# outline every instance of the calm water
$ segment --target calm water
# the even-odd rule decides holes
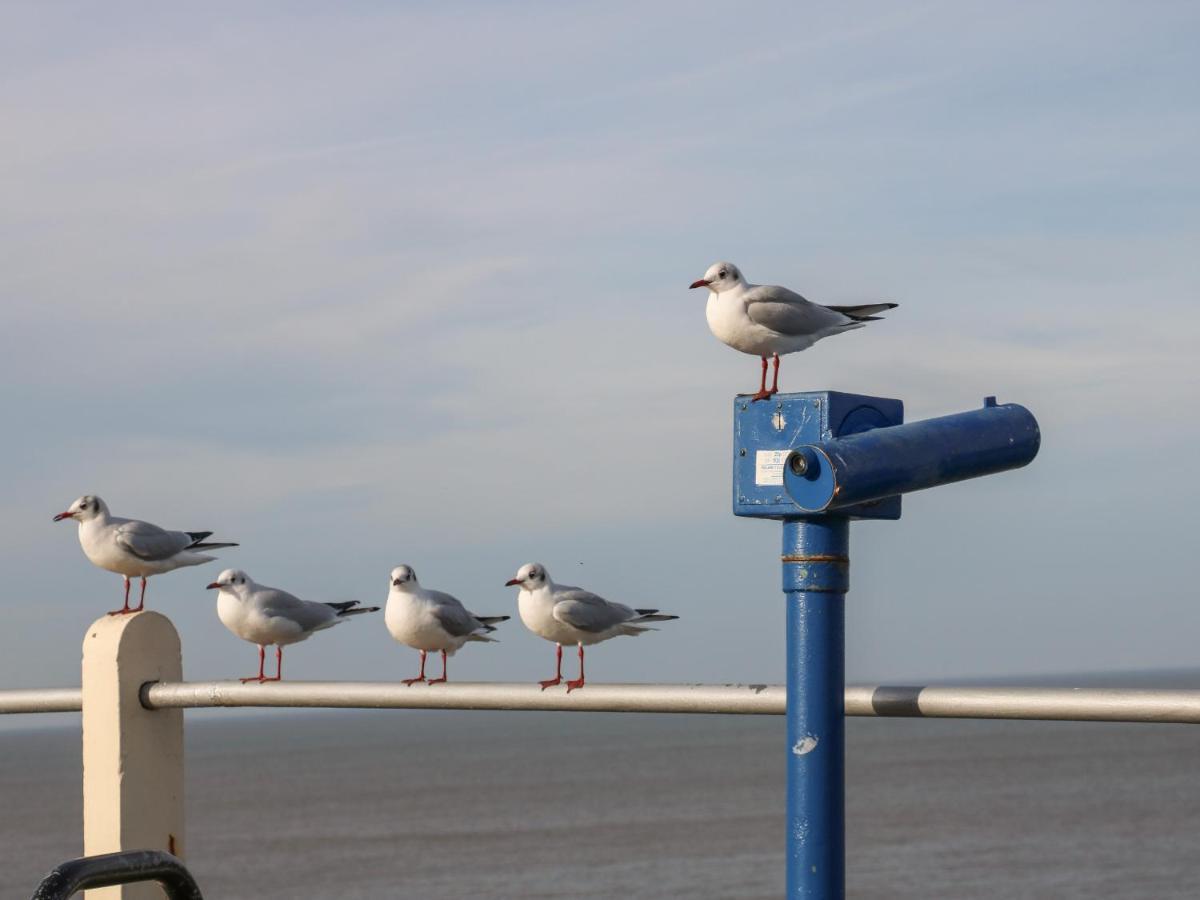
[[[687,897],[716,898],[777,897],[782,891],[782,720],[776,719],[515,713],[392,712],[256,713],[216,719],[188,713],[189,862],[208,900],[227,898]],[[863,898],[1194,897],[1200,883],[1200,731],[1194,727],[850,720],[848,815],[850,894]],[[0,734],[0,898],[27,897],[45,869],[81,851],[77,728]]]

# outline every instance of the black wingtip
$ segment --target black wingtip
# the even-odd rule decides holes
[[[352,601],[344,603],[326,603],[325,605],[332,607],[336,610],[339,617],[345,617],[380,611],[381,607],[376,606],[368,607],[362,607],[357,605],[359,601]]]
[[[640,610],[634,610],[639,614],[639,618],[634,620],[635,623],[642,622],[658,622],[679,619],[677,615],[659,613],[657,609]]]
[[[847,317],[854,322],[863,322],[876,321],[880,318],[873,314],[897,308],[899,304],[894,302],[877,302],[879,303],[862,304],[849,306],[833,305],[826,307]]]

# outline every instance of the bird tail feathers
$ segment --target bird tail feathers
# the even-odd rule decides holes
[[[192,543],[188,545],[185,549],[191,550],[206,549],[215,549],[239,546],[236,542],[206,542],[205,539],[211,536],[213,532],[207,531],[205,532],[185,532],[192,539]]]
[[[857,322],[875,321],[879,319],[878,314],[897,307],[898,303],[884,302],[880,303],[848,306],[828,306],[827,308],[842,314]]]
[[[376,606],[372,607],[362,607],[358,605],[360,601],[348,601],[344,602],[330,602],[323,604],[336,610],[339,617],[345,617],[372,612],[379,611],[380,607]]]
[[[678,615],[664,614],[660,613],[658,609],[635,609],[639,616],[631,621],[635,623],[650,622],[658,622],[679,619]]]
[[[511,617],[507,615],[495,616],[480,616],[476,615],[474,618],[485,625],[492,626],[501,622],[508,621]]]

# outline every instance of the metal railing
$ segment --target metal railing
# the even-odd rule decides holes
[[[80,688],[53,688],[49,689],[32,689],[0,691],[0,713],[8,714],[66,712],[80,712],[82,707],[82,692]]]
[[[783,715],[786,707],[786,689],[780,685],[756,684],[590,684],[567,695],[562,689],[542,691],[537,685],[524,683],[459,683],[407,686],[397,682],[292,682],[259,685],[230,682],[150,682],[141,687],[142,704],[148,709],[247,707],[503,710]],[[931,685],[927,686],[849,685],[845,691],[845,713],[849,716],[1200,724],[1200,690],[1164,689]],[[68,712],[82,709],[79,689],[0,690],[0,713]]]

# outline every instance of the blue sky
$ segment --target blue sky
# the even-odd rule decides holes
[[[1200,11],[1189,3],[958,4],[498,4],[112,4],[101,21],[84,5],[9,4],[0,15],[0,293],[0,396],[8,427],[1,447],[0,564],[10,594],[0,653],[8,686],[73,684],[85,626],[119,599],[120,580],[87,564],[71,527],[49,519],[80,493],[99,492],[117,512],[243,542],[222,560],[310,599],[383,601],[390,567],[403,562],[482,613],[515,612],[515,595],[501,586],[522,562],[541,560],[557,579],[683,615],[659,634],[596,648],[589,673],[599,680],[781,680],[783,650],[777,526],[733,519],[729,507],[730,397],[754,386],[758,363],[714,341],[691,283],[715,259],[733,259],[754,281],[786,284],[823,303],[899,300],[888,320],[784,360],[784,390],[836,389],[904,398],[910,419],[974,408],[987,393],[1030,406],[1043,424],[1043,453],[1030,469],[907,498],[902,522],[854,525],[847,670],[856,679],[910,679],[1193,665],[1200,620],[1192,574],[1198,327]],[[221,628],[205,585],[221,568],[214,565],[153,580],[148,601],[180,626],[189,678],[247,675],[256,654]],[[381,621],[358,620],[287,652],[295,678],[394,678],[410,674],[416,655],[391,643]],[[546,677],[552,649],[510,622],[501,645],[464,650],[450,671],[461,679]]]

